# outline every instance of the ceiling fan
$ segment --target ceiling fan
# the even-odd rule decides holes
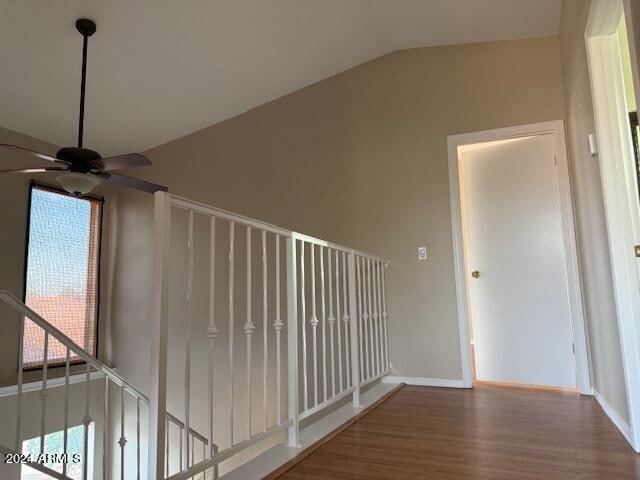
[[[37,158],[55,163],[57,165],[48,167],[5,170],[0,170],[0,174],[17,173],[39,173],[60,171],[64,172],[55,179],[67,191],[75,195],[87,194],[103,181],[107,181],[151,193],[158,191],[166,191],[167,187],[152,183],[113,172],[120,169],[151,165],[151,161],[139,153],[134,153],[104,158],[97,152],[83,147],[84,115],[88,37],[94,34],[96,30],[96,25],[91,19],[81,18],[75,22],[76,28],[83,38],[82,63],[82,71],[78,134],[78,147],[63,147],[56,153],[55,157],[15,145],[5,144],[0,143],[0,147],[25,153]]]

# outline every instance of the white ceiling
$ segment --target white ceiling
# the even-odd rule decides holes
[[[98,32],[90,39],[85,145],[100,151],[104,155],[150,148],[230,117],[379,56],[397,50],[415,47],[557,35],[562,0],[96,0],[0,0],[0,63],[2,70],[0,85],[0,125],[59,145],[74,145],[76,138],[80,72],[81,38],[73,26],[77,16],[93,18],[98,24]]]

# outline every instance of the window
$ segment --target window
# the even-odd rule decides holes
[[[31,308],[88,352],[95,355],[97,343],[98,275],[102,200],[84,197],[78,198],[56,189],[34,184],[30,192],[30,208],[26,267],[25,304]],[[23,352],[24,369],[42,367],[44,348],[44,332],[27,318],[25,325]],[[51,338],[48,351],[48,366],[66,362],[66,348]],[[71,361],[79,361],[77,357],[72,356]]]
[[[67,431],[67,464],[66,475],[73,479],[81,479],[84,459],[82,455],[83,449],[83,445],[84,425],[70,427]],[[46,434],[44,438],[44,453],[49,454],[58,454],[60,455],[64,453],[64,430]],[[29,439],[22,442],[22,453],[30,456],[33,460],[37,459],[40,453],[40,437]],[[49,476],[33,468],[23,465],[21,469],[20,480],[49,480]],[[61,463],[44,463],[45,466],[62,474],[63,466]],[[93,437],[93,424],[91,424],[89,430],[89,441],[91,444]],[[74,463],[74,460],[79,458],[80,462]]]

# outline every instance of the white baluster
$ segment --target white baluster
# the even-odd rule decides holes
[[[286,238],[287,298],[287,321],[288,329],[287,333],[288,393],[288,416],[291,423],[288,429],[288,440],[287,445],[290,447],[299,447],[299,404],[298,343],[299,339],[298,335],[297,280],[297,252],[296,254],[297,241],[293,238]],[[217,470],[214,470],[214,476],[217,476]]]
[[[385,284],[386,280],[386,270],[387,266],[385,263],[382,273],[382,302],[384,330],[384,335],[385,357],[386,361],[385,370],[388,370],[390,366],[388,346],[388,336],[387,323],[388,317],[386,301],[386,288]]]
[[[373,321],[372,319],[373,327],[373,335],[375,351],[374,363],[375,367],[375,373],[379,374],[381,370],[380,353],[378,331],[378,305],[377,292],[376,281],[377,263],[376,261],[372,261],[373,272],[372,276],[373,300]]]
[[[284,325],[281,318],[281,307],[280,290],[281,286],[280,273],[280,235],[276,233],[275,242],[275,256],[276,308],[276,318],[273,326],[276,332],[276,394],[277,416],[277,423],[279,426],[282,422],[281,393],[281,332]]]
[[[255,331],[255,327],[252,321],[252,314],[251,303],[252,297],[251,260],[251,227],[247,225],[246,234],[247,237],[246,244],[247,253],[246,258],[246,320],[244,327],[244,331],[246,336],[246,344],[247,348],[246,353],[246,430],[246,438],[251,439],[251,382],[252,360],[251,351],[252,335]]]
[[[267,395],[268,355],[268,321],[267,298],[267,283],[268,279],[267,264],[267,248],[266,231],[262,230],[262,271],[263,275],[262,282],[262,305],[263,319],[262,323],[263,329],[263,366],[262,377],[263,382],[262,389],[262,399],[263,421],[262,423],[263,431],[267,431],[268,415],[267,405],[268,401]]]
[[[362,378],[366,379],[370,378],[371,372],[371,362],[369,344],[370,346],[369,337],[370,330],[369,327],[369,313],[370,311],[368,307],[367,278],[367,264],[366,259],[362,256],[362,277],[363,299],[363,303],[364,311],[363,316],[364,336],[362,340],[366,349],[364,350],[366,365],[366,375]]]
[[[343,315],[342,317],[344,329],[345,357],[346,367],[346,383],[348,388],[351,384],[350,376],[351,370],[351,360],[349,336],[349,322],[350,318],[348,312],[347,278],[346,252],[342,251],[343,292]]]
[[[141,454],[140,437],[141,439],[140,430],[141,429],[140,422],[140,398],[136,397],[136,473],[137,471],[136,478],[138,480],[140,480],[141,472]]]
[[[312,336],[313,370],[313,376],[314,406],[318,405],[318,373],[317,350],[317,329],[318,321],[316,307],[316,282],[315,259],[315,244],[311,243],[309,244],[311,251],[311,282],[312,286],[311,290],[312,294],[312,316],[310,320],[310,323],[312,327]]]
[[[214,396],[214,383],[213,379],[214,373],[214,346],[215,340],[219,332],[215,322],[215,262],[216,240],[216,219],[213,215],[210,219],[210,254],[209,277],[209,320],[207,332],[209,352],[208,397],[208,431],[209,453],[202,458],[212,458],[213,452],[211,447],[214,442],[213,404]]]
[[[44,446],[46,423],[46,399],[48,394],[47,390],[48,360],[49,336],[49,332],[44,332],[43,366],[42,375],[42,383],[40,395],[41,399],[41,415],[40,422],[41,420],[40,449],[40,453],[44,454]]]
[[[379,361],[379,369],[380,373],[386,370],[386,360],[384,356],[384,347],[383,324],[382,308],[381,289],[381,270],[382,266],[381,262],[376,262],[376,282],[377,296],[376,294],[377,302],[377,308],[379,313],[378,322],[378,341],[380,354]]]
[[[92,420],[90,416],[90,377],[91,367],[87,362],[85,377],[85,415],[82,422],[84,426],[83,437],[83,451],[82,474],[83,480],[88,480],[88,459],[89,453],[88,448],[89,444],[88,440],[89,430],[89,426]]]
[[[68,454],[68,432],[69,410],[69,395],[70,373],[70,351],[69,347],[66,347],[65,364],[65,373],[64,396],[64,417],[63,440],[63,453]],[[66,475],[67,467],[67,463],[63,462],[63,475]],[[105,401],[105,420],[106,416],[107,402]],[[104,471],[106,474],[106,459],[104,462]],[[106,449],[105,447],[103,455],[106,455]],[[106,432],[106,419],[104,431]],[[106,383],[109,380],[105,377]],[[107,394],[105,390],[105,399]]]
[[[169,476],[170,466],[170,424],[168,417],[166,417],[165,428],[166,432],[165,445],[165,459],[166,463],[165,472],[165,476],[167,477]]]
[[[374,376],[375,363],[374,342],[373,338],[374,334],[373,329],[373,318],[371,283],[371,259],[367,257],[367,292],[368,310],[369,314],[368,323],[369,332],[368,339],[370,343],[369,348],[371,365],[370,363],[370,378]]]
[[[336,309],[337,331],[338,349],[337,347],[338,379],[339,385],[338,392],[342,392],[343,388],[342,353],[342,338],[340,325],[341,313],[340,290],[339,260],[339,252],[335,251],[335,276],[336,298]]]
[[[118,443],[120,450],[120,474],[121,480],[124,480],[125,476],[125,448],[127,441],[125,435],[125,405],[124,398],[125,390],[123,385],[120,391],[120,410],[121,414],[120,423],[120,437]]]
[[[300,240],[300,247],[301,289],[301,313],[302,319],[301,323],[302,327],[302,340],[303,386],[303,408],[305,411],[309,408],[308,397],[307,361],[306,323],[306,314],[305,307],[306,303],[305,298],[306,291],[305,290],[305,242]]]
[[[193,239],[194,219],[194,211],[189,209],[188,224],[188,238],[187,242],[188,256],[188,271],[186,301],[187,314],[186,323],[186,337],[185,360],[185,434],[187,436],[190,426],[190,387],[191,371],[192,315],[192,295],[193,285],[194,253]],[[185,458],[187,461],[187,466],[181,467],[184,469],[188,468],[189,448],[189,442],[185,441]],[[186,441],[189,438],[185,437]]]
[[[230,445],[234,447],[234,410],[233,406],[234,400],[234,382],[233,376],[234,354],[234,266],[234,242],[235,222],[231,220],[230,224],[229,269],[229,285],[228,298],[229,320],[229,399],[228,408],[230,439]]]
[[[364,340],[363,329],[364,317],[362,295],[362,286],[361,263],[361,257],[355,257],[356,269],[357,290],[358,310],[358,321],[359,333],[358,337],[359,353],[360,378],[353,383],[357,384],[365,379],[364,349],[366,345],[366,341]]]
[[[109,402],[109,378],[105,375],[104,395],[103,422],[103,448],[102,461],[103,479],[108,479],[108,447],[110,442],[108,437],[110,419],[108,414]],[[66,425],[67,420],[65,417],[64,448],[64,452],[66,453],[67,436]],[[66,471],[66,461],[63,465],[63,472]]]
[[[335,375],[335,352],[334,325],[336,320],[333,314],[333,293],[332,254],[332,250],[328,248],[328,264],[329,272],[328,270],[329,282],[329,311],[330,309],[328,320],[330,331],[330,347],[331,369],[332,396],[335,396],[336,392]]]
[[[320,263],[321,285],[321,294],[322,326],[322,347],[323,387],[324,401],[327,400],[327,368],[326,333],[326,309],[325,286],[324,254],[324,247],[320,245]]]
[[[18,364],[18,370],[17,374],[18,378],[17,387],[17,397],[16,420],[15,452],[22,453],[21,436],[22,403],[23,383],[23,371],[24,339],[25,317],[20,314],[19,325],[19,341]]]

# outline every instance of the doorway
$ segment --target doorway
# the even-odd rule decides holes
[[[577,388],[581,393],[591,394],[586,342],[563,123],[558,121],[453,136],[449,137],[449,165],[456,279],[464,385],[471,388],[473,380],[564,388]]]
[[[637,56],[638,14],[635,0],[592,0],[585,35],[594,110],[597,144],[596,157],[600,168],[616,306],[628,405],[631,434],[629,440],[635,450],[640,452],[640,265],[640,207],[638,201],[638,160],[634,151],[633,132],[637,132],[632,110],[637,109],[633,93],[640,91],[640,79],[638,73]]]

